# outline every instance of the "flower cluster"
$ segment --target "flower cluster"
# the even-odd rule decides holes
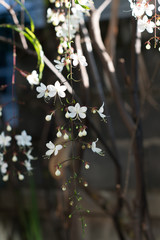
[[[58,51],[59,57],[58,55],[57,59],[53,61],[56,63],[55,67],[61,72],[62,72],[65,65],[68,69],[70,64],[73,64],[73,66],[78,66],[76,65],[80,64],[84,66],[87,66],[86,58],[82,54],[82,53],[78,48],[77,53],[73,53],[75,52],[71,46],[71,42],[75,37],[76,34],[79,29],[79,24],[81,20],[82,18],[83,20],[83,13],[88,14],[92,1],[85,0],[77,1],[77,3],[73,7],[70,1],[66,1],[64,0],[60,2],[58,1],[51,1],[51,3],[55,3],[55,5],[53,9],[49,8],[47,10],[47,22],[52,24],[55,27],[56,35],[60,40],[60,43],[58,47]],[[69,13],[64,10],[64,7],[69,10]]]
[[[12,154],[12,164],[14,163],[17,174],[19,180],[23,180],[25,171],[29,172],[33,169],[31,165],[31,160],[32,160],[36,159],[31,155],[32,149],[32,141],[31,143],[32,138],[31,136],[27,134],[25,130],[23,130],[20,135],[16,135],[13,137],[6,135],[3,131],[0,135],[0,172],[2,176],[3,181],[8,181],[10,173],[9,169],[11,164],[7,157],[9,152],[9,155],[12,150],[13,149],[8,149],[11,145],[11,141],[16,142],[16,146],[14,143],[14,148]]]
[[[46,84],[40,83],[40,87],[39,85],[36,89],[39,94],[38,93],[37,98],[43,98],[41,97],[47,98],[51,98],[56,96],[57,94],[60,98],[64,98],[66,96],[65,91],[66,91],[66,87],[65,85],[61,85],[58,80],[57,82],[56,80],[55,85],[51,85],[51,84],[47,86],[44,85]]]
[[[156,47],[158,46],[159,51],[160,49],[159,45],[160,43],[160,39],[157,35],[157,29],[159,30],[160,23],[159,18],[160,20],[160,15],[158,14],[157,13],[157,9],[156,9],[154,4],[150,4],[150,1],[148,0],[137,1],[127,0],[129,1],[132,12],[132,14],[137,20],[137,27],[139,32],[144,32],[145,30],[149,33],[153,33],[154,31],[154,36],[149,39],[146,43],[146,49],[150,49],[151,47],[151,40],[154,40],[154,47]],[[160,11],[160,5],[158,8],[158,11]],[[158,0],[158,4],[160,4],[160,0]]]

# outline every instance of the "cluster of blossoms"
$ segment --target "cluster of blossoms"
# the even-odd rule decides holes
[[[11,173],[10,168],[12,168],[14,163],[14,169],[15,167],[17,173],[18,179],[22,181],[24,178],[24,173],[27,172],[31,172],[32,170],[31,161],[35,159],[31,154],[32,150],[32,141],[31,143],[32,138],[31,136],[27,134],[25,130],[23,130],[20,135],[16,135],[13,137],[6,135],[3,131],[0,135],[0,172],[2,176],[3,181],[8,181],[10,173]],[[9,160],[8,154],[12,155],[11,161],[7,160],[8,158]],[[7,130],[11,131],[12,130],[9,126]],[[11,146],[11,141],[12,143],[12,149],[8,148]]]
[[[60,43],[58,47],[58,51],[59,57],[58,55],[57,59],[53,61],[56,63],[55,67],[61,72],[62,72],[65,65],[68,69],[70,64],[73,64],[73,66],[77,66],[79,64],[86,66],[88,65],[85,58],[80,50],[77,50],[77,53],[74,53],[74,49],[71,46],[71,42],[75,37],[76,34],[79,29],[79,24],[80,22],[83,18],[83,14],[89,14],[90,5],[93,3],[89,0],[85,0],[75,1],[74,7],[70,1],[61,0],[63,1],[54,1],[52,0],[51,3],[54,3],[54,7],[53,9],[49,8],[47,10],[47,21],[48,23],[52,23],[55,28],[56,34],[56,36],[60,39]],[[64,7],[69,10],[69,15],[64,9]]]
[[[150,0],[145,0],[137,1],[127,0],[129,1],[132,12],[132,14],[137,20],[137,27],[139,32],[144,32],[145,30],[149,33],[151,33],[155,32],[154,37],[151,37],[146,43],[146,49],[150,49],[151,47],[151,40],[154,39],[154,47],[155,47],[159,44],[160,40],[160,39],[157,35],[156,29],[157,30],[159,30],[160,24],[160,15],[158,14],[157,13],[157,9],[156,9],[154,4],[150,4]],[[158,10],[160,13],[160,7],[159,5]],[[158,4],[160,4],[160,0],[158,0]],[[157,48],[160,50],[160,47]]]

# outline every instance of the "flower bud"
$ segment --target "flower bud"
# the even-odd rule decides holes
[[[56,135],[59,139],[62,135],[61,131],[59,129]]]
[[[19,172],[18,173],[18,179],[21,181],[25,180],[24,179],[24,175]]]
[[[73,206],[74,202],[72,201],[71,200],[69,204],[72,206]]]
[[[60,176],[61,174],[61,172],[58,168],[55,172],[56,177],[57,176]]]
[[[147,42],[146,48],[147,50],[151,49],[151,45],[148,43]]]
[[[66,8],[70,8],[71,7],[71,3],[70,2],[66,2],[65,5]]]
[[[2,179],[4,182],[8,181],[9,177],[9,175],[7,173],[5,176],[4,174]]]
[[[63,52],[63,48],[60,44],[58,48],[58,53],[61,54],[63,54],[64,50]]]
[[[85,164],[85,169],[89,169],[90,167],[89,163],[87,161]]]
[[[84,129],[82,132],[83,136],[86,136],[87,135],[87,131]]]
[[[69,112],[67,111],[65,115],[66,118],[70,118]]]
[[[46,115],[45,120],[47,121],[51,121],[52,115]]]
[[[10,124],[7,124],[6,130],[9,132],[13,129],[12,128]]]
[[[13,162],[16,162],[18,159],[16,155],[16,153],[14,153],[12,159]]]
[[[88,187],[88,183],[86,181],[83,183],[84,187]]]
[[[156,22],[156,26],[158,26],[159,28],[160,24],[160,20],[158,19]]]
[[[66,186],[64,185],[62,185],[62,191],[66,191]]]
[[[63,140],[68,140],[69,138],[68,134],[66,132],[63,137],[65,139]]]
[[[79,131],[78,135],[79,137],[83,137],[83,132],[81,131]]]
[[[56,1],[55,4],[55,5],[58,9],[60,6],[60,1]]]

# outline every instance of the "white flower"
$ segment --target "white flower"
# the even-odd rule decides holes
[[[97,110],[98,113],[102,119],[105,119],[107,117],[105,116],[107,115],[103,114],[104,110],[104,102],[101,107],[100,106],[99,110]]]
[[[94,142],[92,142],[91,148],[93,152],[94,152],[102,156],[104,156],[104,154],[101,149],[96,147],[96,144],[98,140],[98,137],[97,140]]]
[[[60,145],[54,145],[50,140],[50,142],[46,144],[47,148],[49,148],[49,149],[46,153],[47,156],[49,156],[53,154],[53,152],[55,156],[59,153],[57,152],[63,148],[62,145],[58,144]]]
[[[59,14],[58,12],[53,12],[51,8],[48,8],[47,11],[47,22],[50,23],[51,23],[55,26],[57,26],[59,23],[59,16],[58,18]]]
[[[80,63],[82,66],[87,66],[88,65],[86,61],[86,59],[82,54],[81,50],[78,49],[77,54],[72,54],[71,53],[70,58],[73,59],[73,65],[76,66]]]
[[[0,146],[3,147],[10,146],[10,142],[12,138],[9,136],[5,136],[4,132],[2,132],[0,136]]]
[[[146,3],[145,6],[145,10],[146,14],[150,17],[152,16],[152,12],[155,8],[154,4],[152,4]]]
[[[54,66],[57,68],[61,73],[65,64],[64,62],[65,58],[62,58],[61,61],[57,60],[54,60],[54,61],[57,65]]]
[[[26,146],[30,146],[33,144],[31,142],[32,138],[29,134],[28,136],[26,132],[24,129],[21,133],[21,135],[16,135],[15,138],[17,141],[17,145],[20,146],[24,146],[22,147]]]
[[[26,77],[26,78],[30,85],[38,85],[39,84],[39,80],[37,72],[34,70],[33,70],[31,74]]]
[[[60,85],[59,81],[57,81],[56,80],[55,85],[49,85],[47,86],[49,93],[49,97],[54,97],[57,93],[59,97],[64,98],[66,96],[65,92],[67,88],[66,87],[65,85]]]
[[[133,3],[132,1],[128,1],[130,2],[130,6],[132,10],[132,14],[133,16],[138,18],[142,16],[145,13],[147,13],[145,14],[151,17],[152,16],[152,12],[154,9],[155,8],[154,4],[150,4],[145,0],[144,0],[141,2]]]
[[[75,106],[70,106],[68,107],[69,115],[70,118],[75,118],[74,120],[78,118],[80,120],[81,117],[83,119],[86,118],[86,114],[87,108],[86,106],[80,107],[80,104],[78,103],[76,103]]]
[[[27,152],[24,152],[24,153],[29,161],[36,159],[36,158],[31,155],[31,153],[33,149],[34,148],[30,148]]]
[[[141,17],[144,13],[145,9],[144,8],[144,4],[137,2],[139,3],[133,4],[135,3],[131,3],[132,13],[133,16],[136,17]]]
[[[24,166],[25,166],[27,171],[32,171],[33,169],[31,165],[31,162],[27,160],[24,161]]]
[[[8,164],[6,162],[2,162],[0,168],[1,166],[1,173],[4,174],[7,172]]]
[[[146,30],[150,33],[153,33],[153,28],[155,27],[155,23],[148,19],[148,18],[146,15],[142,18],[144,19],[138,19],[138,24],[137,22],[138,26],[137,24],[138,28],[139,33],[140,32],[144,32],[142,31]]]
[[[37,98],[39,98],[43,97],[47,98],[49,94],[48,95],[48,90],[46,86],[42,83],[40,83],[40,87],[39,85],[36,89],[39,94],[38,93]]]

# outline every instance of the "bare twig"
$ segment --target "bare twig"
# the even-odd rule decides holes
[[[104,68],[107,73],[108,76],[111,84],[113,95],[115,100],[121,116],[128,130],[131,134],[135,131],[135,125],[133,121],[125,109],[124,106],[122,98],[121,98],[119,86],[118,84],[114,66],[112,61],[108,53],[107,52],[102,40],[101,35],[99,23],[100,15],[106,6],[107,7],[110,2],[111,1],[107,0],[103,2],[103,4],[96,10],[92,10],[91,19],[91,31],[93,38],[93,43],[95,47],[95,49],[98,54],[100,58]]]
[[[15,12],[12,7],[3,0],[0,0],[0,4],[4,6],[9,12],[11,14],[14,24],[21,30],[23,30],[20,24],[19,25],[19,21],[17,17]],[[22,33],[19,33],[22,44],[24,49],[27,49],[28,47],[26,40]]]

